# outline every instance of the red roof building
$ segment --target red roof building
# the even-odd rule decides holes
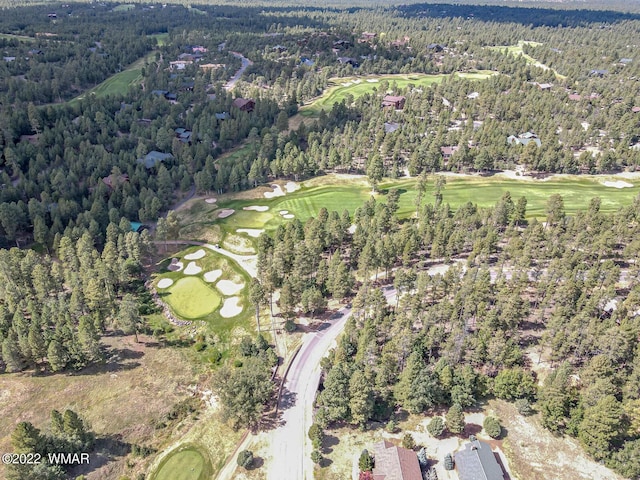
[[[236,98],[233,102],[233,106],[237,108],[242,111],[249,112],[253,111],[255,107],[255,101],[252,99]]]
[[[386,440],[374,445],[375,466],[373,470],[373,480],[422,480],[422,476],[416,453],[411,450],[395,446]]]
[[[403,109],[405,104],[406,98],[403,96],[396,96],[388,95],[383,98],[382,107],[385,108],[393,108],[397,110]]]

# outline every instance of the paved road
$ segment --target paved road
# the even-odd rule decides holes
[[[224,89],[228,90],[232,90],[245,71],[249,66],[254,63],[248,59],[241,54],[237,52],[229,52],[235,57],[241,59],[242,64],[240,68],[228,82],[224,85]]]
[[[320,362],[343,329],[346,322],[351,315],[351,309],[344,308],[340,310],[342,317],[332,323],[329,327],[305,336],[300,350],[290,368],[284,387],[280,405],[282,412],[282,424],[268,434],[269,459],[267,476],[267,480],[313,480],[313,464],[310,458],[312,448],[307,432],[312,423],[313,405],[321,373]],[[384,291],[387,300],[392,300],[396,292],[392,289]]]

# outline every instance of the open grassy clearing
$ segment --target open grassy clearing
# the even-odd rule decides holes
[[[542,43],[531,41],[519,41],[517,45],[501,46],[497,46],[489,47],[490,49],[495,50],[502,52],[506,50],[507,54],[518,56],[519,55],[526,59],[528,63],[546,70],[549,69],[553,71],[555,75],[558,79],[564,79],[567,77],[558,73],[555,69],[551,69],[526,53],[524,53],[523,49],[523,45],[538,46],[542,45]]]
[[[411,85],[417,88],[429,86],[435,83],[440,83],[445,78],[451,76],[447,74],[417,74],[372,75],[364,77],[356,77],[334,78],[329,81],[329,87],[321,96],[308,105],[301,108],[299,113],[303,116],[309,117],[318,115],[321,110],[330,109],[335,103],[339,103],[350,95],[356,98],[380,89],[380,82],[388,82],[390,89],[403,89]],[[485,79],[495,73],[490,71],[478,71],[465,73],[455,73],[455,77],[474,80]]]
[[[156,430],[153,425],[177,403],[189,395],[185,388],[198,382],[198,376],[183,350],[171,348],[159,348],[155,339],[139,334],[140,343],[136,343],[133,336],[121,337],[103,337],[101,343],[108,349],[106,364],[92,366],[78,373],[43,375],[33,375],[29,372],[1,375],[0,380],[0,404],[3,414],[0,418],[0,452],[11,452],[10,435],[19,421],[29,421],[39,428],[48,426],[51,409],[62,411],[68,408],[75,410],[86,420],[99,437],[118,438],[125,442],[159,447],[164,441],[165,430]],[[126,473],[125,457],[115,455],[106,465],[96,469],[90,478],[117,479]],[[0,478],[4,478],[3,466],[0,464]]]
[[[185,444],[173,452],[167,455],[159,467],[156,474],[151,477],[154,480],[209,480],[212,476],[212,469],[207,452],[191,444]]]
[[[16,40],[24,42],[31,43],[35,41],[35,39],[36,38],[27,36],[14,34],[0,33],[0,38],[5,39],[12,40]]]
[[[150,38],[155,38],[158,46],[164,46],[167,42],[169,35],[169,34],[165,32],[166,33],[159,33],[148,35],[146,36]]]

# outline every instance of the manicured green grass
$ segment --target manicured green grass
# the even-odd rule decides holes
[[[213,474],[210,462],[205,452],[198,448],[192,445],[185,445],[173,453],[171,453],[163,460],[155,474],[150,477],[154,480],[209,480]]]
[[[163,300],[169,304],[176,314],[185,319],[199,319],[214,312],[219,306],[221,301],[221,297],[214,289],[210,287],[200,278],[193,276],[186,276],[177,280],[172,286],[167,289],[168,294],[163,296]]]
[[[640,192],[640,180],[624,180],[635,187],[619,189],[605,186],[595,177],[571,176],[540,181],[515,180],[502,177],[447,176],[443,196],[444,200],[454,209],[470,201],[480,207],[492,207],[508,190],[515,202],[521,195],[527,198],[527,217],[544,218],[547,199],[554,194],[563,195],[566,213],[570,215],[586,208],[593,197],[601,197],[601,211],[612,212],[625,205],[629,205]],[[222,201],[220,207],[233,208],[237,211],[230,217],[216,221],[224,231],[234,231],[239,228],[261,228],[272,230],[285,221],[279,214],[279,210],[287,210],[303,222],[316,215],[322,207],[340,212],[346,209],[352,213],[372,196],[371,188],[363,181],[363,177],[353,177],[351,183],[342,176],[328,175],[302,183],[302,189],[284,196],[271,199]],[[398,214],[402,219],[410,216],[415,212],[416,178],[396,180],[387,180],[378,187],[382,192],[374,195],[377,200],[386,201],[384,193],[390,188],[397,188],[401,191]],[[269,205],[268,212],[243,211],[241,207],[251,205]],[[433,202],[433,180],[430,179],[424,202]]]
[[[417,87],[426,87],[439,82],[450,75],[444,74],[410,74],[408,75],[393,75],[358,77],[338,78],[331,79],[329,87],[322,96],[309,105],[302,108],[299,113],[304,116],[314,116],[324,109],[330,109],[335,103],[339,103],[349,95],[357,98],[363,95],[380,89],[380,82],[389,82],[389,88],[398,89],[403,89],[410,85]],[[495,72],[479,71],[468,73],[456,73],[455,77],[470,79],[486,79]]]
[[[160,33],[148,35],[148,37],[153,38],[155,38],[158,46],[164,46],[167,42],[169,34],[165,32],[166,33]]]
[[[517,45],[503,46],[499,46],[489,47],[489,48],[503,52],[506,50],[508,55],[509,54],[516,56],[520,55],[530,64],[538,66],[542,66],[544,68],[549,68],[540,63],[536,59],[525,53],[524,54],[523,47],[525,45],[536,46],[543,45],[539,42],[527,41],[519,41]],[[558,73],[555,69],[550,69],[553,71],[557,78],[562,79],[567,77]]]
[[[133,4],[120,4],[113,8],[112,12],[123,12],[135,9],[135,5]]]
[[[0,33],[0,38],[5,39],[22,41],[24,42],[31,43],[35,41],[35,38],[27,36],[12,34]]]

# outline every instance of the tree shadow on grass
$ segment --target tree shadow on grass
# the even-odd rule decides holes
[[[100,469],[110,462],[126,456],[131,450],[131,444],[122,440],[121,435],[111,435],[113,436],[96,437],[93,451],[90,452],[88,464],[80,464],[68,470],[69,478],[75,478],[82,475],[87,475]]]
[[[331,435],[325,435],[322,442],[321,449],[323,454],[330,454],[334,451],[332,447],[334,447],[340,443],[339,438],[335,436]]]
[[[321,461],[320,461],[318,465],[322,468],[325,468],[331,465],[334,462],[330,459],[325,457],[323,457]]]
[[[468,437],[472,435],[476,436],[477,434],[481,432],[483,427],[477,424],[471,423],[467,423],[464,428],[463,433],[466,437]]]
[[[252,465],[246,470],[255,470],[260,468],[264,466],[264,462],[265,463],[263,458],[258,456],[254,456]]]

